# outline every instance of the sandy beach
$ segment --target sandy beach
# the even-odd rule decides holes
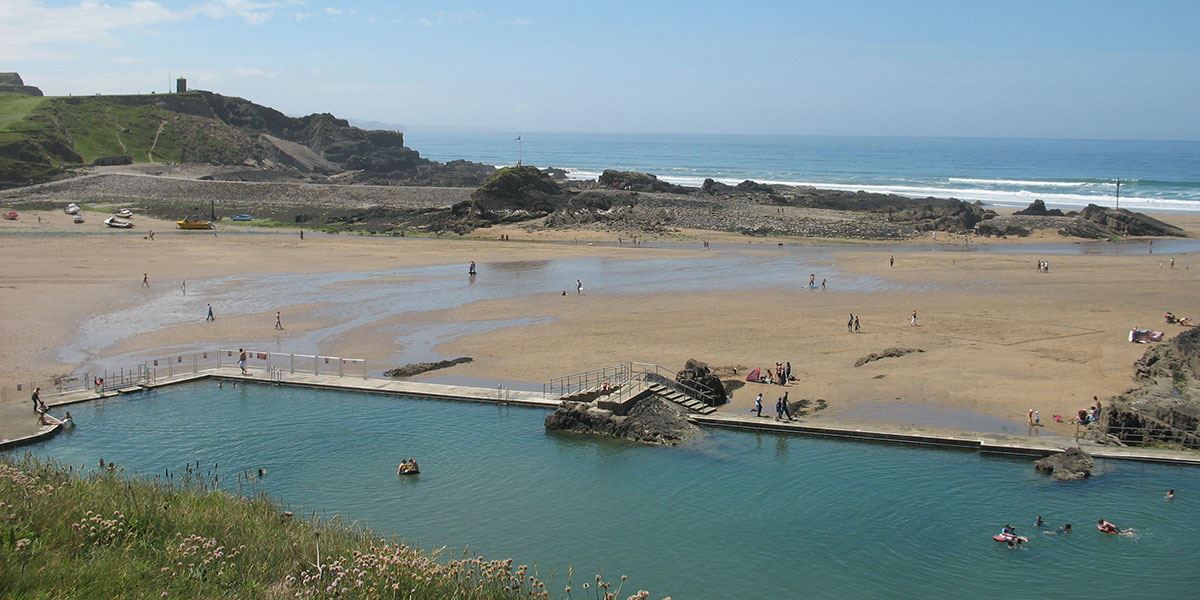
[[[376,371],[413,352],[414,338],[397,334],[418,323],[427,328],[419,339],[442,357],[471,356],[476,362],[437,372],[434,376],[537,382],[583,370],[637,360],[678,368],[689,358],[701,359],[739,379],[750,369],[790,360],[797,381],[785,387],[749,383],[737,389],[726,411],[746,412],[760,390],[769,403],[786,390],[791,400],[824,400],[827,407],[804,417],[829,422],[875,422],[965,430],[1023,426],[1028,409],[1038,410],[1047,431],[1068,432],[1051,420],[1129,387],[1133,363],[1146,348],[1125,340],[1131,326],[1163,329],[1169,337],[1182,329],[1162,324],[1162,312],[1200,316],[1200,262],[1195,254],[1134,253],[1037,255],[1025,239],[1003,252],[927,250],[917,242],[899,246],[825,245],[799,240],[751,238],[707,232],[678,232],[667,240],[710,239],[716,245],[706,252],[694,241],[660,247],[609,246],[612,234],[586,230],[533,234],[518,228],[483,230],[476,239],[415,239],[309,233],[303,241],[294,231],[183,234],[142,218],[133,232],[80,231],[65,216],[46,213],[42,221],[5,222],[0,237],[3,354],[0,369],[8,403],[29,401],[14,385],[44,382],[84,366],[64,359],[62,350],[87,333],[88,324],[127,320],[120,336],[88,346],[89,360],[225,344],[271,342],[280,352],[305,341],[323,353],[367,359]],[[661,289],[588,283],[582,296],[574,293],[574,276],[560,275],[567,298],[554,291],[507,291],[490,298],[439,305],[436,297],[410,306],[402,291],[419,279],[465,278],[466,261],[478,260],[484,278],[521,277],[489,267],[573,261],[724,261],[780,265],[812,249],[836,276],[824,291],[801,288],[809,273],[801,267],[745,279],[723,271],[720,289],[698,289],[685,283]],[[307,284],[325,290],[319,299],[285,292],[232,312],[217,304],[217,321],[205,324],[200,305],[233,294],[254,295],[255,282],[269,276],[303,292]],[[367,288],[397,290],[395,299],[337,321]],[[894,346],[925,351],[854,367],[860,357]],[[165,306],[188,280],[187,316],[176,318]],[[1167,219],[1195,232],[1199,220],[1181,214]],[[319,277],[342,271],[364,275],[333,283]],[[849,313],[860,315],[861,334],[845,331]],[[279,334],[272,328],[274,311],[282,311],[288,328]],[[400,276],[388,271],[408,267],[431,267],[431,271]],[[1050,260],[1050,273],[1035,270],[1039,259]],[[152,241],[143,238],[148,228],[165,232]],[[908,325],[913,309],[920,313],[920,327]],[[1044,237],[1034,242],[1061,244],[1072,241]],[[148,273],[151,287],[141,287],[142,273]],[[513,242],[493,240],[508,232]]]

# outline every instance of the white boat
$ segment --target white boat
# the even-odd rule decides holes
[[[123,208],[116,213],[116,216],[126,219],[133,217],[133,213],[128,209]]]
[[[69,203],[64,209],[64,213],[71,215],[77,215],[80,211],[80,207],[73,203]]]
[[[85,219],[84,219],[83,215],[77,214],[75,214],[72,219],[74,223],[84,223]]]
[[[111,216],[103,222],[107,226],[113,228],[131,228],[135,225],[128,221],[124,221],[120,219],[115,216]]]

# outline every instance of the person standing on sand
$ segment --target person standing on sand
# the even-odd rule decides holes
[[[40,387],[36,387],[33,391],[31,395],[31,399],[35,412],[38,412],[40,401]],[[761,399],[761,393],[760,396]]]
[[[785,381],[791,381],[792,375],[792,368],[789,360],[784,366],[784,375]]]
[[[776,404],[776,415],[775,420],[778,421],[782,420],[783,412],[783,401],[782,397],[778,397]]]
[[[239,348],[239,354],[238,365],[241,371],[242,376],[247,374],[246,366],[247,355],[244,349]]]
[[[809,280],[808,283],[808,287],[811,289],[815,289],[816,285],[815,284],[815,274],[810,274]]]
[[[756,395],[754,405],[754,409],[752,409],[756,414],[756,416],[761,417],[762,415],[762,394],[761,392]]]
[[[854,313],[850,313],[847,324],[847,332],[853,332],[853,326],[855,319]]]
[[[215,320],[211,303],[207,304],[207,311],[206,322],[211,322]]]
[[[788,421],[794,421],[789,409],[788,392],[785,392],[783,396],[780,399],[781,411],[783,416],[785,416]]]
[[[299,232],[299,237],[302,241],[304,238],[304,233],[302,229]]]
[[[918,318],[917,309],[913,309],[910,321],[910,326],[919,326],[918,322]]]
[[[582,295],[583,285],[580,279],[577,279],[577,295]]]
[[[186,296],[186,280],[181,281],[181,288],[182,294]]]
[[[1034,413],[1033,409],[1029,409],[1027,413],[1027,421],[1028,425],[1032,427],[1034,424],[1033,413]]]
[[[853,333],[860,333],[860,322],[858,316],[854,316],[853,323]]]
[[[889,257],[889,266],[890,268],[894,268],[894,255]]]
[[[144,273],[142,285],[142,287],[149,287],[148,278],[148,273]]]
[[[283,330],[284,328],[281,322],[281,314],[278,310],[275,317],[275,321],[274,330]]]
[[[821,290],[825,290],[826,288],[826,284],[827,280],[824,278],[823,278],[820,285]]]
[[[476,269],[476,264],[472,259],[469,263],[468,276],[474,276],[477,274]]]

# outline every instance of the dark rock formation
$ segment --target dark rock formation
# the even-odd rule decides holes
[[[749,180],[745,180],[735,186],[734,189],[745,192],[758,192],[770,194],[774,193],[774,188],[768,184],[764,184]]]
[[[996,219],[981,222],[974,227],[974,234],[991,237],[1006,237],[1010,236],[1023,237],[1027,236],[1031,234],[1031,230],[1025,226],[1009,221],[1003,221]]]
[[[1064,213],[1058,209],[1053,209],[1047,210],[1043,201],[1039,199],[1035,199],[1028,207],[1022,210],[1016,211],[1012,214],[1026,216],[1064,216]]]
[[[1109,400],[1101,415],[1101,423],[1093,427],[1104,435],[1097,436],[1101,442],[1110,436],[1122,444],[1167,444],[1200,449],[1200,328],[1190,328],[1168,342],[1150,347],[1135,364],[1135,377],[1139,386]]]
[[[384,376],[398,378],[409,377],[435,370],[451,367],[459,364],[463,364],[473,362],[472,357],[459,357],[454,359],[429,362],[412,363],[404,366],[391,369],[384,372]]]
[[[685,364],[684,368],[676,374],[676,381],[689,387],[697,389],[710,395],[718,405],[726,402],[727,392],[720,378],[706,363],[690,358]]]
[[[655,445],[676,445],[698,432],[699,428],[688,420],[681,410],[670,403],[651,395],[636,401],[625,416],[618,416],[609,411],[596,408],[590,404],[577,402],[565,402],[545,419],[545,428],[550,431],[564,431],[621,438],[641,443]]]
[[[926,352],[922,349],[910,348],[902,348],[892,347],[878,353],[873,353],[858,359],[853,366],[859,367],[865,364],[885,358],[898,357],[913,353],[921,353]]]
[[[660,180],[652,174],[605,169],[598,179],[598,183],[603,187],[614,189],[645,192],[689,193],[692,188],[668,183]]]
[[[126,155],[122,156],[110,156],[100,157],[91,162],[95,166],[109,166],[128,165],[133,163],[132,157]]]
[[[1065,481],[1083,479],[1089,477],[1094,467],[1094,459],[1077,447],[1072,447],[1060,453],[1048,456],[1039,460],[1034,463],[1035,469],[1042,473],[1050,475],[1056,480]]]
[[[1074,220],[1059,232],[1065,235],[1093,239],[1100,239],[1116,236],[1155,236],[1186,237],[1186,231],[1141,213],[1133,212],[1126,209],[1117,209],[1102,207],[1094,204],[1090,204],[1079,212]]]
[[[546,216],[566,203],[569,195],[565,188],[535,166],[518,166],[498,169],[471,195],[471,200],[454,203],[444,221],[430,224],[430,229],[466,233],[476,228],[501,223],[525,221]]]
[[[19,74],[14,72],[0,72],[0,93],[10,93],[34,96],[43,96],[42,91],[37,87],[25,85]]]

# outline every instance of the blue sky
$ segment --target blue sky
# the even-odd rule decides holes
[[[195,87],[242,96],[293,114],[322,112],[407,126],[446,126],[519,131],[677,132],[1171,139],[1200,139],[1200,2],[1019,1],[903,2],[737,2],[607,1],[504,2],[300,0],[0,0],[0,70],[15,70],[50,94],[123,93],[166,89],[169,75],[184,73]]]

